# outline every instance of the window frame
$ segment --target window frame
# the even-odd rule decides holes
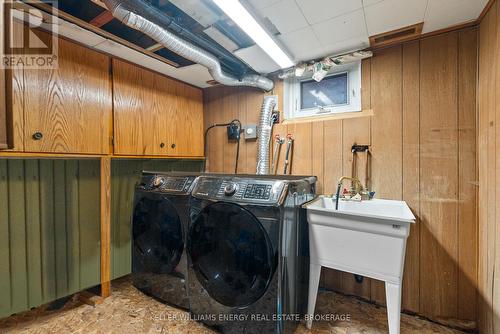
[[[321,107],[301,109],[301,93],[302,83],[312,80],[312,74],[301,78],[288,78],[284,80],[285,96],[284,102],[285,112],[285,119],[294,119],[306,117],[318,117],[342,113],[361,112],[361,61],[335,66],[328,72],[325,78],[342,74],[347,73],[347,80],[348,100],[348,104],[340,104],[327,107]]]

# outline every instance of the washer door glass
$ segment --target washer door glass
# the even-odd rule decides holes
[[[133,267],[134,272],[142,271],[160,274],[173,272],[180,261],[184,247],[182,227],[181,221],[174,205],[165,197],[159,194],[149,194],[139,200],[134,208],[133,219]]]
[[[194,271],[199,281],[211,297],[221,304],[230,307],[243,307],[251,304],[258,300],[266,291],[274,271],[274,258],[272,245],[264,228],[254,215],[239,205],[228,203],[218,202],[205,207],[195,219],[190,229],[188,240],[188,251]]]

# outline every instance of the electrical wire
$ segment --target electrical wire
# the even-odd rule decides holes
[[[237,125],[238,127],[237,147],[235,165],[235,169],[234,173],[237,174],[238,168],[238,164],[240,147],[240,143],[242,124],[240,120],[239,119],[235,119],[228,123],[215,123],[211,125],[205,130],[204,135],[204,153],[205,159],[203,162],[203,172],[207,171],[206,170],[207,145],[207,140],[209,131],[217,127],[225,127],[233,125]]]

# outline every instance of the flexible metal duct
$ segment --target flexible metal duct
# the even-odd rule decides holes
[[[271,140],[273,122],[272,117],[272,112],[274,108],[276,101],[273,96],[265,96],[263,102],[261,109],[260,116],[258,132],[257,164],[257,171],[256,173],[261,175],[269,173],[270,159],[270,138]]]
[[[245,86],[256,87],[268,91],[272,90],[274,86],[274,82],[266,77],[254,74],[246,75],[239,79],[227,73],[222,70],[220,61],[213,55],[203,49],[188,42],[136,13],[135,9],[140,10],[134,6],[133,1],[115,0],[102,0],[111,12],[113,16],[128,26],[143,33],[164,46],[168,49],[183,57],[206,67],[214,79],[222,84],[230,86]],[[139,6],[151,6],[141,1]]]

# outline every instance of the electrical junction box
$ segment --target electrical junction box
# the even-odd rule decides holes
[[[245,125],[244,132],[245,140],[257,139],[257,127],[255,124],[251,124],[246,126]]]
[[[230,124],[232,125],[227,126],[227,130],[228,140],[238,140],[240,137],[240,131],[239,126],[235,124]]]

